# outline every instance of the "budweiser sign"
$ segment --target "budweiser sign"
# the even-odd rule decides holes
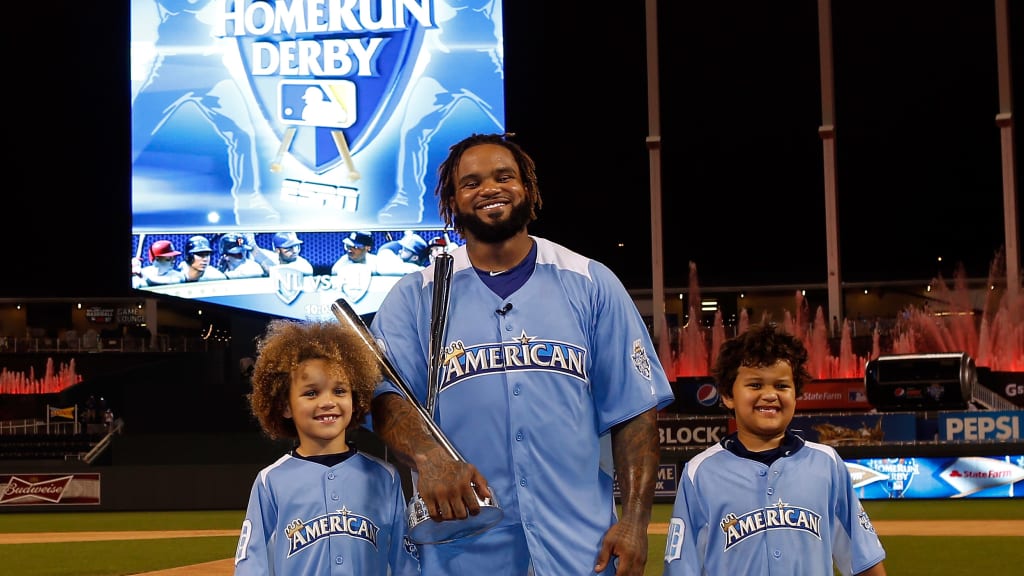
[[[0,475],[0,506],[27,505],[85,504],[98,505],[100,501],[100,474],[92,473],[82,474],[38,474]]]

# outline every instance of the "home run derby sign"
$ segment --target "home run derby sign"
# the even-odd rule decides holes
[[[279,142],[288,143],[287,150],[306,167],[321,175],[360,151],[393,112],[407,84],[411,63],[421,47],[423,29],[436,27],[432,1],[423,0],[418,3],[397,0],[308,2],[304,0],[267,2],[245,1],[228,2],[216,26],[214,36],[235,39],[259,109],[264,117],[271,120]]]
[[[503,131],[504,120],[501,0],[132,0],[131,31],[133,164],[132,173],[133,233],[222,233],[233,228],[250,231],[444,228],[433,201],[423,202],[424,193],[432,193],[436,179],[434,169],[451,144],[473,132]]]

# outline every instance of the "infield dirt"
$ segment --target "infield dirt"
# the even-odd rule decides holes
[[[1024,520],[970,520],[936,521],[881,520],[872,522],[880,536],[1017,536],[1024,534]],[[236,535],[238,530],[182,530],[178,531],[117,531],[81,532],[12,533],[0,534],[0,545],[9,544],[44,543],[85,541],[230,536]],[[205,563],[143,573],[137,576],[231,576],[233,572],[233,559],[229,558]],[[652,523],[647,531],[651,534],[667,534],[668,523]]]

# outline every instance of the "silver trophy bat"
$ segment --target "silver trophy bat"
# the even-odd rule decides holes
[[[477,497],[480,508],[479,513],[460,520],[453,520],[438,522],[430,518],[428,508],[417,492],[410,500],[407,507],[408,537],[417,544],[434,544],[448,542],[480,533],[492,527],[502,519],[504,513],[494,497],[486,498]],[[414,394],[376,343],[366,325],[345,299],[337,299],[331,306],[332,312],[339,321],[360,336],[364,343],[375,355],[381,366],[383,375],[397,386],[405,397],[416,409],[419,415],[431,433],[454,460],[465,462],[465,460],[423,407],[417,400]]]

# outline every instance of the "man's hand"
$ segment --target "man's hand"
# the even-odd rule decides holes
[[[398,394],[386,393],[376,397],[371,404],[374,430],[402,462],[417,472],[417,493],[427,507],[431,518],[436,521],[463,519],[480,513],[479,498],[490,498],[491,493],[486,479],[473,464],[455,459],[429,429],[423,418],[412,402]]]
[[[480,499],[490,497],[491,494],[486,480],[472,463],[454,460],[446,452],[443,457],[439,454],[434,454],[429,458],[425,456],[416,458],[418,475],[417,492],[427,507],[431,518],[436,521],[464,519],[471,515],[477,515],[480,511]]]
[[[595,572],[603,572],[612,560],[616,562],[616,576],[643,576],[647,559],[648,545],[646,530],[634,523],[624,520],[615,524],[605,533],[595,565]]]

